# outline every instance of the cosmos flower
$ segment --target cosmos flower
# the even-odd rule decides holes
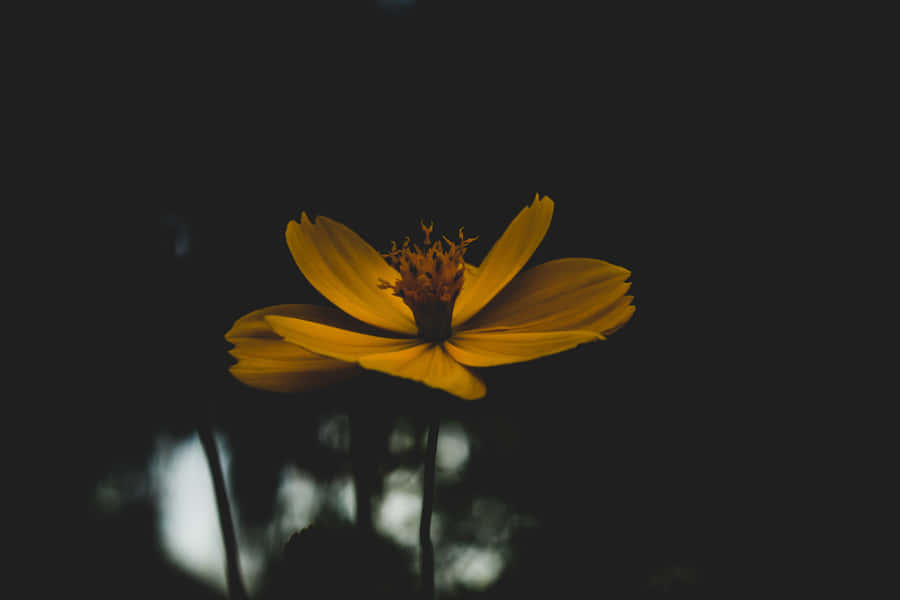
[[[579,344],[601,340],[624,325],[634,313],[628,270],[601,260],[586,258],[566,258],[553,260],[520,272],[547,233],[554,209],[551,198],[537,196],[532,204],[522,209],[477,267],[464,261],[464,254],[475,238],[466,238],[460,228],[457,242],[431,239],[432,225],[422,227],[425,236],[423,247],[407,242],[382,255],[348,227],[321,215],[313,221],[303,212],[299,223],[291,220],[286,231],[287,244],[298,267],[312,285],[338,308],[301,304],[278,305],[257,310],[238,319],[226,335],[237,363],[229,368],[233,376],[249,386],[273,391],[298,392],[352,376],[361,368],[418,381],[466,400],[485,396],[487,386],[473,369],[527,361],[573,348]]]

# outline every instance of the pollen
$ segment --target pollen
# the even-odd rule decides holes
[[[378,288],[393,290],[393,295],[400,297],[413,313],[420,337],[428,341],[441,341],[450,337],[453,308],[464,282],[465,263],[463,257],[467,248],[478,237],[466,238],[461,227],[458,232],[459,242],[453,242],[442,235],[446,248],[441,240],[431,241],[434,222],[427,226],[420,221],[421,228],[424,233],[424,249],[410,242],[409,236],[398,249],[396,242],[391,241],[391,250],[383,255],[401,276],[393,283],[379,279]]]

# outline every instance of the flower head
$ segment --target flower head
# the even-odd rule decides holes
[[[477,238],[466,238],[460,228],[457,242],[430,239],[434,224],[420,224],[425,235],[422,248],[407,239],[400,248],[393,242],[390,251],[382,255],[346,226],[320,215],[314,222],[303,213],[299,222],[290,221],[286,234],[288,246],[300,270],[312,285],[338,308],[309,305],[279,305],[257,310],[237,320],[225,338],[236,346],[229,352],[239,360],[230,370],[235,377],[253,387],[278,391],[299,391],[354,375],[360,367],[418,381],[466,399],[480,398],[487,392],[483,381],[471,368],[522,362],[567,350],[582,343],[600,340],[625,324],[635,310],[628,292],[630,271],[601,260],[582,258],[557,259],[520,272],[542,240],[551,222],[554,204],[548,197],[538,198],[518,214],[478,267],[463,261],[467,248]]]
[[[411,310],[418,329],[418,337],[424,340],[438,342],[448,339],[452,332],[451,322],[454,305],[464,283],[465,264],[463,259],[467,246],[477,238],[464,238],[462,227],[459,231],[458,245],[444,237],[449,249],[445,252],[440,240],[433,243],[430,238],[433,223],[427,227],[422,222],[421,226],[425,234],[424,251],[414,244],[410,249],[408,237],[401,249],[393,241],[391,251],[384,255],[400,275],[393,284],[382,279],[377,286],[382,289],[392,289],[394,294],[402,299]]]

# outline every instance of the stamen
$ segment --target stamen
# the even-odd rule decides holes
[[[427,246],[431,244],[430,239],[430,234],[434,226],[434,222],[432,221],[429,226],[425,226],[423,221],[420,221],[420,225],[425,234],[425,238],[424,242]]]
[[[447,246],[446,250],[439,239],[433,243],[430,238],[434,225],[433,221],[427,226],[420,220],[420,225],[425,235],[424,250],[414,243],[410,249],[410,241],[408,236],[400,249],[395,242],[391,241],[391,250],[383,255],[399,273],[400,277],[393,284],[380,278],[377,284],[379,289],[392,289],[394,295],[403,299],[413,312],[421,338],[431,341],[442,341],[451,335],[451,318],[454,305],[464,282],[465,263],[463,257],[467,248],[477,237],[465,238],[460,227],[458,244],[442,236]]]

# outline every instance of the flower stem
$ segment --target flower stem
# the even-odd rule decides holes
[[[227,495],[223,473],[216,444],[210,425],[206,420],[202,420],[198,428],[199,435],[211,472],[225,549],[226,559],[226,568],[229,596],[230,600],[247,600],[247,595],[241,578],[236,537]]]
[[[429,427],[425,463],[423,498],[419,532],[421,569],[423,598],[430,600],[434,598],[435,591],[434,578],[434,550],[430,535],[430,527],[433,508],[435,469],[437,443],[440,420],[438,416],[434,415]]]
[[[372,494],[374,485],[373,478],[372,449],[366,426],[367,420],[360,407],[354,407],[350,412],[350,428],[351,432],[350,449],[356,507],[356,524],[357,530],[364,538],[371,539],[374,534],[372,514]]]

